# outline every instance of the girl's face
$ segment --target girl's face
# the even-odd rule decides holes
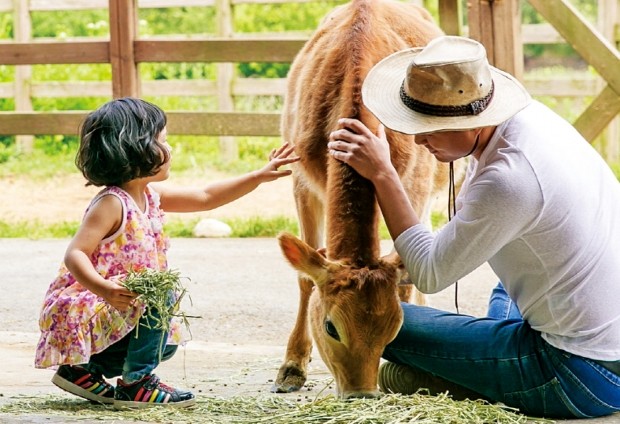
[[[168,150],[170,154],[169,160],[162,165],[157,173],[152,177],[154,181],[162,181],[166,180],[169,176],[171,163],[172,153],[172,147],[168,144],[167,139],[167,129],[165,126],[158,136],[158,143],[165,146]]]
[[[468,155],[469,154],[476,154],[472,150],[476,145],[476,141],[480,134],[480,129],[475,130],[455,131],[445,131],[433,133],[421,134],[416,135],[415,140],[416,144],[424,146],[441,162],[450,162]]]

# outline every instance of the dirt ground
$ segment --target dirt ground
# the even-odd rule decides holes
[[[3,178],[1,192],[5,200],[0,201],[0,220],[7,222],[32,221],[37,220],[42,223],[80,221],[89,202],[100,189],[96,187],[85,187],[85,181],[80,174],[72,174],[67,176],[51,178],[35,182],[27,179],[13,178]],[[211,211],[192,214],[171,214],[170,217],[191,219],[196,217],[221,219],[226,218],[260,216],[286,216],[295,217],[295,209],[292,191],[292,182],[290,178],[284,178],[260,186],[253,192],[234,202]],[[200,176],[177,178],[173,177],[163,184],[201,187],[210,182],[224,178],[223,174],[210,171]]]

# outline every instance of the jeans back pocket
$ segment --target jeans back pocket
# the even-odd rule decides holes
[[[554,377],[552,380],[540,386],[528,390],[509,393],[505,394],[505,399],[504,403],[508,406],[518,408],[522,413],[533,416],[553,418],[590,418],[590,416],[583,413],[572,403],[562,388],[558,379]]]

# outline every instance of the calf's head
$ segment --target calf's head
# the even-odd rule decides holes
[[[397,257],[378,259],[375,263],[359,268],[355,268],[343,261],[331,261],[304,242],[292,235],[284,233],[278,237],[283,254],[293,267],[316,284],[310,299],[309,315],[313,336],[322,358],[330,370],[335,380],[339,396],[344,398],[359,397],[373,397],[377,395],[377,375],[381,355],[386,345],[395,338],[403,320],[402,311],[399,301],[397,285],[400,280],[400,261]]]

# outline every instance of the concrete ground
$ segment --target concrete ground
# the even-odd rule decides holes
[[[295,273],[283,259],[275,239],[173,239],[169,257],[171,266],[190,279],[186,283],[192,303],[186,302],[183,308],[187,315],[201,316],[191,320],[192,341],[171,360],[161,365],[157,371],[163,381],[192,389],[197,396],[206,395],[224,396],[268,394],[284,355],[288,335],[296,316],[298,293]],[[40,304],[48,284],[55,274],[68,240],[47,240],[1,239],[0,244],[0,283],[3,293],[0,297],[0,406],[29,398],[53,394],[65,396],[50,381],[54,371],[33,369],[34,348],[38,338],[38,317]],[[488,267],[481,267],[459,283],[458,301],[461,312],[482,316],[490,290],[498,279]],[[329,373],[315,350],[309,372],[309,382],[300,392],[283,395],[297,400],[310,399],[334,392]],[[74,422],[72,418],[0,414],[0,423]],[[454,289],[430,296],[429,305],[454,311]],[[620,424],[620,414],[602,419],[571,421],[565,423]],[[384,242],[383,249],[388,251],[391,244]]]

